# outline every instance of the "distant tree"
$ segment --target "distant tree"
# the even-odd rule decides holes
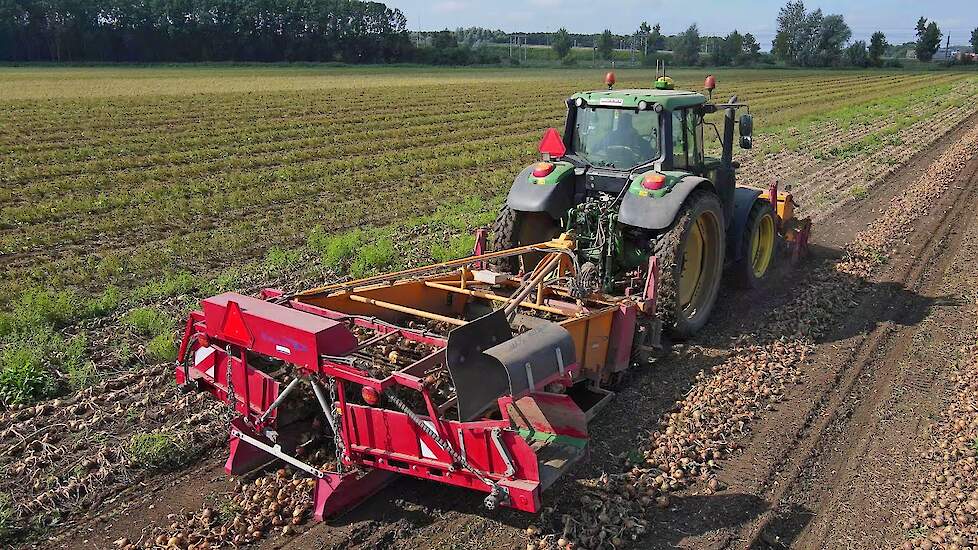
[[[916,46],[915,51],[917,59],[921,61],[931,61],[939,48],[942,36],[940,29],[934,21],[928,22],[926,18],[922,17],[917,21],[916,31],[918,40]]]
[[[649,39],[650,49],[655,50],[661,50],[665,48],[665,38],[661,32],[661,25],[657,23],[653,27],[649,35]]]
[[[744,36],[735,30],[723,38],[723,48],[730,56],[730,62],[736,65],[742,65],[746,64],[744,50]]]
[[[750,33],[746,33],[743,38],[743,44],[744,54],[746,57],[746,63],[754,63],[760,56],[760,46],[755,37]]]
[[[872,65],[877,67],[882,66],[882,58],[889,45],[886,40],[885,33],[878,31],[872,35],[868,51],[869,58]]]
[[[596,45],[599,55],[606,60],[611,60],[614,52],[614,38],[610,30],[606,30],[598,37]]]
[[[494,30],[478,27],[471,27],[467,28],[456,28],[455,35],[460,46],[464,46],[476,48],[489,43],[502,42],[506,41],[505,33],[499,30]]]
[[[553,39],[552,46],[558,57],[561,59],[565,58],[571,50],[572,45],[569,34],[566,28],[560,28],[555,34]]]
[[[403,13],[379,2],[350,0],[92,0],[0,0],[0,61],[99,61],[148,62],[171,61],[320,61],[376,62],[407,60],[415,53]]]
[[[789,2],[780,10],[777,20],[778,30],[773,43],[772,53],[777,59],[791,64],[796,61],[805,43],[809,37],[804,26],[806,22],[806,11],[803,1]]]
[[[972,46],[974,52],[978,53],[978,27],[972,31],[971,36],[970,42]]]
[[[456,48],[459,46],[457,38],[455,34],[447,29],[436,32],[432,38],[431,47],[435,49],[443,49]]]
[[[678,65],[692,66],[698,64],[701,45],[701,38],[697,25],[693,24],[685,31],[676,36],[673,51],[674,59]]]
[[[916,41],[912,42],[907,42],[900,44],[889,44],[884,57],[907,58],[911,53],[915,51],[916,45]]]
[[[634,34],[634,47],[641,50],[643,54],[647,53],[649,48],[648,43],[648,38],[651,31],[651,27],[646,21],[642,21],[638,29]]]
[[[815,66],[830,66],[838,64],[841,59],[844,46],[852,36],[851,30],[845,22],[842,15],[830,15],[823,17],[817,33],[816,46],[816,57]],[[865,41],[862,46],[865,50]]]
[[[846,63],[852,66],[865,68],[869,66],[871,62],[866,43],[863,41],[855,41],[845,49],[844,58]]]
[[[741,65],[745,64],[744,37],[736,29],[721,40],[718,45],[717,52],[717,59],[723,61],[722,65],[731,65],[729,64]]]
[[[777,33],[773,45],[772,52],[777,60],[790,64],[805,66],[828,66],[837,64],[841,61],[843,47],[851,37],[851,31],[841,15],[823,15],[820,9],[807,13],[803,1],[794,2],[789,1],[779,12]]]

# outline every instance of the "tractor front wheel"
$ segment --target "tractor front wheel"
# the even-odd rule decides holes
[[[777,224],[774,211],[770,203],[760,199],[753,206],[748,216],[741,241],[741,258],[734,266],[734,271],[738,284],[743,288],[752,289],[761,286],[776,261],[777,247]]]
[[[489,247],[490,251],[500,251],[549,241],[559,236],[561,232],[560,224],[545,212],[527,212],[517,211],[504,204],[492,226]],[[544,256],[545,252],[532,252],[490,262],[496,269],[514,274],[522,272],[527,273],[533,270]]]
[[[672,225],[655,239],[655,251],[660,267],[660,275],[657,310],[663,322],[663,326],[675,339],[689,338],[705,325],[716,301],[724,264],[725,233],[721,203],[714,193],[704,190],[696,190],[688,196]]]

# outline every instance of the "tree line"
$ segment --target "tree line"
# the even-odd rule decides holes
[[[404,14],[381,3],[346,0],[0,0],[0,60],[74,62],[101,61],[124,62],[203,61],[303,61],[390,62],[411,60],[414,53]]]
[[[481,46],[510,42],[515,34],[476,27],[409,34],[404,13],[379,2],[352,0],[0,0],[0,61],[136,62],[229,61],[338,61],[352,63],[414,62],[450,65],[501,63],[501,56]],[[597,56],[610,61],[619,47],[631,50],[648,66],[663,58],[680,65],[748,66],[762,62],[808,67],[849,66],[866,67],[900,63],[890,58],[911,49],[919,60],[930,61],[940,47],[943,35],[936,22],[921,17],[916,26],[917,41],[902,45],[890,45],[881,31],[873,34],[869,41],[851,41],[852,33],[842,15],[807,10],[802,0],[791,0],[779,11],[777,32],[770,55],[763,54],[755,36],[735,30],[725,36],[702,36],[696,24],[677,34],[666,35],[659,24],[642,23],[633,34],[617,35],[608,30],[596,35],[573,33],[564,28],[552,33],[518,33],[522,44],[551,46],[561,60],[574,61],[570,53],[574,46],[593,48]],[[978,29],[974,30],[970,41],[978,48]]]
[[[778,19],[778,32],[773,43],[772,54],[776,59],[790,65],[810,67],[848,66],[865,67],[880,67],[887,63],[882,58],[891,47],[882,31],[874,32],[868,44],[861,40],[849,42],[853,34],[841,14],[823,14],[821,10],[807,11],[803,1],[789,1],[780,11]],[[920,17],[915,28],[917,40],[912,46],[917,60],[925,62],[931,61],[940,47],[943,34],[935,21],[929,21],[924,17]],[[978,38],[978,28],[972,34],[973,46]],[[899,63],[896,59],[890,63]]]
[[[771,50],[770,61],[803,67],[881,67],[888,64],[899,65],[899,60],[884,60],[888,52],[895,51],[883,32],[877,31],[871,37],[868,44],[864,40],[851,41],[852,31],[841,14],[825,14],[819,9],[807,11],[802,0],[788,2],[779,12],[777,33]],[[681,65],[745,66],[755,64],[762,59],[758,42],[751,33],[742,34],[736,30],[723,37],[703,37],[696,23],[674,36],[664,36],[658,23],[652,26],[643,21],[637,31],[627,39],[614,35],[608,29],[593,38],[593,46],[603,59],[612,60],[615,46],[626,40],[630,48],[640,50],[648,64],[661,57],[659,50],[667,49],[672,62]],[[916,24],[917,41],[911,44],[916,57],[922,61],[931,61],[939,49],[943,35],[936,22],[921,17]],[[557,55],[562,58],[570,52],[572,35],[563,28],[554,33],[551,44]],[[978,52],[978,28],[971,35],[972,44]]]

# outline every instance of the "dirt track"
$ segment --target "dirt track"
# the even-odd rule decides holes
[[[889,261],[858,294],[849,313],[818,346],[801,384],[792,387],[782,402],[755,420],[742,452],[722,464],[720,479],[727,488],[713,496],[702,493],[696,485],[677,495],[669,509],[653,513],[651,532],[640,542],[641,547],[736,548],[746,547],[873,548],[899,545],[906,538],[899,526],[903,512],[911,505],[914,483],[929,466],[919,457],[927,445],[926,428],[952,384],[948,376],[954,354],[975,327],[974,289],[978,280],[975,240],[978,236],[978,158],[973,158],[944,195],[920,197],[934,202],[902,244],[890,254]],[[564,479],[547,493],[545,504],[572,498],[580,479],[596,478],[604,471],[621,469],[623,455],[656,428],[658,419],[695,384],[696,375],[723,361],[731,340],[754,330],[769,310],[788,303],[802,275],[786,270],[763,292],[724,295],[710,332],[634,377],[592,429],[591,454],[574,469],[574,479]],[[504,510],[492,513],[483,511],[479,494],[404,478],[340,520],[308,528],[295,538],[266,540],[267,548],[378,548],[523,547],[525,528],[537,518]],[[156,486],[130,489],[109,513],[80,526],[56,544],[75,544],[83,540],[102,548],[124,534],[136,539],[144,525],[164,521],[167,513],[198,506],[207,495],[229,487],[219,470],[220,454]],[[949,136],[911,161],[912,168],[873,190],[872,197],[837,211],[832,221],[817,226],[815,263],[833,261],[844,246],[886,209],[891,198],[912,187],[924,169],[939,158],[946,148],[978,125],[978,117],[972,117]],[[621,423],[622,418],[650,419],[644,423]]]
[[[919,457],[928,448],[927,428],[932,418],[941,412],[946,394],[953,386],[951,375],[956,353],[970,338],[975,323],[974,290],[978,275],[974,242],[978,229],[974,214],[978,199],[978,158],[973,158],[945,195],[930,208],[931,216],[920,220],[903,245],[891,254],[888,268],[872,281],[851,309],[852,313],[819,348],[805,385],[759,424],[742,455],[728,463],[722,479],[729,484],[729,491],[759,496],[766,510],[720,542],[719,547],[873,548],[900,545],[907,537],[900,529],[901,518],[917,497],[913,494],[916,481],[927,473],[928,463]],[[892,180],[888,185],[902,187],[915,184],[912,177]]]

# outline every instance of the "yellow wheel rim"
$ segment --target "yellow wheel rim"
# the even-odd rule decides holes
[[[680,306],[684,309],[692,303],[699,287],[702,278],[704,265],[704,232],[702,215],[690,229],[687,239],[687,243],[684,251],[679,286],[679,296]]]
[[[775,243],[775,234],[774,221],[770,215],[764,215],[756,225],[752,228],[751,239],[751,265],[755,278],[762,278],[766,273],[770,265],[773,255]]]

